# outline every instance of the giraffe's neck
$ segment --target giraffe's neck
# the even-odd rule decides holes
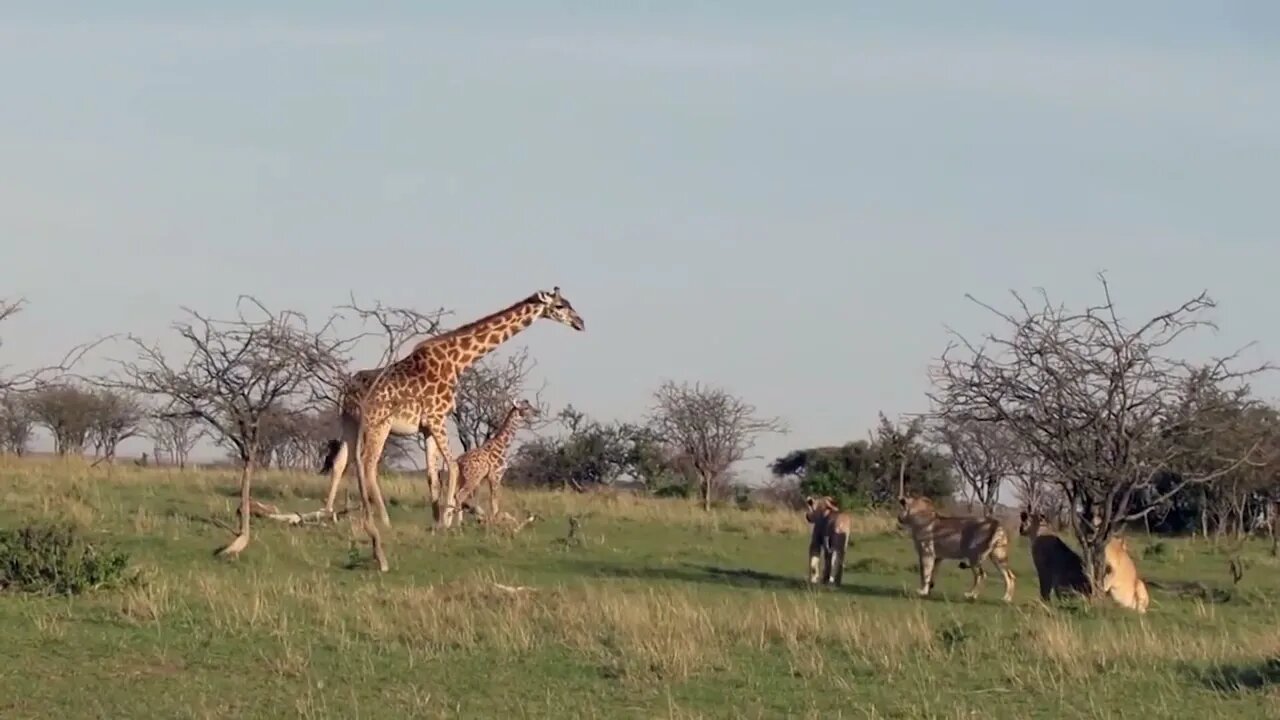
[[[509,411],[496,432],[487,442],[490,452],[495,456],[502,456],[514,435],[520,419],[519,411],[514,408]]]
[[[430,347],[450,349],[450,356],[456,359],[455,371],[459,373],[474,362],[531,325],[541,315],[541,305],[533,296],[502,310],[421,343],[419,349]]]

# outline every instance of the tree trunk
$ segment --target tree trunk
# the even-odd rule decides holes
[[[711,508],[711,500],[712,478],[708,475],[704,475],[702,479],[703,501],[703,508],[705,512],[710,512]]]
[[[245,454],[242,470],[240,504],[239,510],[240,520],[240,528],[238,534],[231,543],[218,551],[218,555],[235,557],[248,546],[250,537],[251,495],[251,485],[254,467],[254,457],[255,453],[251,451]]]

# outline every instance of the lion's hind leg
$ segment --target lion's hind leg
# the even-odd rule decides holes
[[[837,586],[842,585],[843,571],[849,540],[847,532],[836,531],[830,539],[830,562],[831,570],[828,576],[831,583]]]
[[[979,557],[969,558],[966,563],[972,571],[973,575],[973,583],[969,591],[964,594],[965,599],[974,599],[978,596],[982,584],[986,574],[982,567],[983,559],[980,555]]]
[[[991,562],[1002,576],[1005,586],[1005,592],[1002,599],[1006,602],[1012,602],[1016,580],[1016,576],[1009,565],[1008,542],[1007,536],[1002,528],[997,528],[989,554]]]
[[[1061,594],[1056,588],[1058,584],[1052,576],[1050,570],[1046,569],[1038,574],[1039,586],[1039,593],[1041,600],[1047,603],[1050,601],[1052,593],[1057,592]]]
[[[811,584],[817,584],[820,578],[823,551],[822,545],[815,537],[809,546],[808,557],[808,582]]]

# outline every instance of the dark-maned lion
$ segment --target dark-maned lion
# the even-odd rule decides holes
[[[1008,563],[1008,534],[995,518],[953,517],[940,515],[930,499],[923,497],[900,497],[899,524],[910,530],[919,560],[921,583],[918,594],[923,597],[930,593],[934,585],[934,576],[938,561],[944,559],[960,559],[960,567],[972,569],[974,577],[973,587],[963,596],[968,599],[976,598],[985,575],[982,564],[988,557],[1003,577],[1005,585],[1004,602],[1012,602],[1016,578]]]
[[[1042,513],[1030,513],[1024,510],[1020,516],[1019,535],[1031,538],[1031,554],[1039,581],[1041,599],[1048,602],[1053,592],[1061,597],[1067,594],[1078,594],[1091,598],[1091,584],[1085,570],[1082,558],[1051,530]]]
[[[1146,584],[1139,576],[1134,562],[1128,551],[1128,546],[1124,536],[1115,536],[1108,541],[1104,549],[1106,564],[1101,590],[1109,595],[1116,603],[1125,608],[1135,610],[1140,614],[1145,613],[1150,602]]]
[[[841,512],[831,496],[807,496],[806,501],[806,520],[813,525],[809,547],[809,582],[840,585],[842,581],[844,560],[848,548],[851,525],[850,514]]]

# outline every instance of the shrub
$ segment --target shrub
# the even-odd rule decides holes
[[[659,498],[675,498],[688,499],[692,497],[696,487],[692,483],[680,482],[657,487],[652,492],[652,496]]]
[[[75,528],[68,524],[47,524],[0,530],[0,589],[42,594],[76,595],[123,581],[129,561],[127,553],[112,550],[100,551],[82,538]]]

